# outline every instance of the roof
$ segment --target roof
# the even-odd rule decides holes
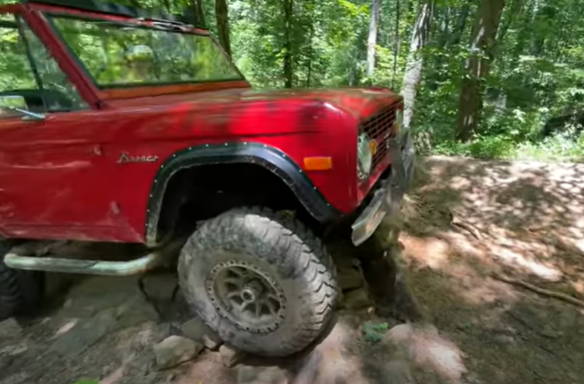
[[[198,22],[198,18],[194,16],[192,12],[186,15],[171,15],[151,10],[146,10],[138,8],[116,4],[92,0],[21,0],[22,3],[32,3],[66,7],[79,10],[121,16],[135,18],[140,18],[161,20],[193,24],[200,26]]]

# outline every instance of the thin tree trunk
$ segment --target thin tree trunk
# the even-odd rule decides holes
[[[441,16],[440,23],[440,34],[437,40],[438,40],[437,48],[441,50],[445,48],[449,40],[450,34],[451,36],[450,29],[451,11],[451,7],[447,6],[444,10]]]
[[[428,88],[432,90],[436,90],[440,84],[447,78],[447,72],[443,70],[443,65],[450,48],[459,44],[466,29],[468,17],[470,12],[470,7],[469,0],[466,0],[461,9],[456,12],[449,8],[444,17],[446,19],[441,27],[441,34],[442,38],[438,39],[437,48],[442,54],[436,56],[432,64],[433,68],[437,68],[437,73],[429,77],[428,82]]]
[[[422,77],[423,61],[423,57],[420,50],[425,47],[429,39],[429,33],[433,14],[434,0],[427,0],[420,8],[414,29],[403,82],[402,91],[402,95],[404,99],[404,121],[403,123],[405,128],[410,128],[414,113],[414,108],[417,90]]]
[[[470,5],[468,2],[464,4],[459,16],[458,25],[451,43],[453,45],[459,44],[465,31],[468,19],[470,12]]]
[[[202,5],[202,0],[190,0],[190,7],[188,7],[183,15],[185,17],[187,17],[188,21],[195,26],[202,27],[206,27],[205,21],[205,17]]]
[[[368,40],[367,51],[367,76],[372,76],[375,68],[375,56],[376,52],[377,36],[380,13],[380,0],[372,0],[371,11],[371,17]]]
[[[163,7],[166,12],[170,14],[172,13],[171,4],[170,5],[170,0],[162,0]]]
[[[311,83],[312,72],[313,50],[313,42],[315,30],[314,25],[315,24],[311,23],[310,31],[309,50],[308,56],[307,73],[306,87],[310,89]]]
[[[205,18],[205,14],[203,6],[203,0],[193,0],[193,8],[195,12],[197,19],[198,23],[202,26],[206,26]]]
[[[132,7],[139,8],[145,8],[142,4],[141,5],[139,0],[129,0],[129,2]]]
[[[395,19],[395,25],[394,48],[393,64],[392,85],[392,89],[395,89],[395,85],[396,81],[398,64],[398,59],[401,46],[400,29],[399,31],[400,23],[401,4],[400,0],[396,0]]]
[[[285,81],[285,88],[293,88],[293,67],[292,44],[291,37],[293,5],[293,0],[283,0],[284,14],[284,53],[283,66]]]
[[[221,45],[227,54],[231,56],[230,34],[229,29],[229,21],[228,8],[226,0],[215,0],[215,6],[217,27],[219,40]]]
[[[456,138],[459,140],[466,142],[471,140],[478,126],[478,121],[482,107],[482,88],[481,81],[489,74],[492,53],[503,9],[505,5],[505,0],[482,0],[478,10],[472,35],[472,40],[470,46],[470,56],[466,64],[466,75],[463,80],[461,89]]]

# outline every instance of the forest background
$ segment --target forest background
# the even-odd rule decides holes
[[[558,161],[584,161],[584,47],[583,2],[566,0],[117,0],[118,3],[179,14],[187,10],[210,29],[255,88],[309,88],[378,85],[388,87],[404,96],[405,108],[404,124],[414,131],[418,151],[424,154],[460,155],[482,158],[527,159]],[[12,0],[0,0],[1,5]]]

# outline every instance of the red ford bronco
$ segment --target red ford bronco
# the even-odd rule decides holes
[[[162,265],[167,245],[184,238],[178,262],[179,283],[190,307],[230,345],[258,355],[285,356],[305,348],[321,333],[332,313],[337,294],[336,270],[320,239],[336,227],[350,228],[356,247],[372,236],[384,217],[396,215],[413,170],[414,153],[409,133],[401,128],[402,99],[385,88],[255,91],[206,30],[192,25],[180,17],[153,14],[142,10],[87,0],[38,0],[0,6],[0,235],[0,320],[38,304],[39,292],[32,288],[38,271],[114,275],[128,275],[146,272]],[[145,253],[129,260],[46,257],[16,251],[21,243],[58,240],[143,244]]]

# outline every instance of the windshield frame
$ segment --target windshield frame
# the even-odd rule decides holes
[[[242,83],[248,84],[245,77],[213,36],[207,30],[198,28],[188,24],[184,24],[184,28],[179,29],[175,28],[164,28],[153,25],[165,20],[150,21],[131,18],[122,16],[105,14],[95,14],[70,10],[56,11],[46,11],[42,10],[42,15],[54,34],[62,45],[71,59],[78,67],[96,90],[104,92],[119,90],[127,90],[145,88],[169,87],[174,88],[182,85],[186,86],[210,84],[219,84]],[[96,78],[90,73],[85,64],[72,49],[54,22],[54,18],[66,18],[90,22],[101,21],[109,23],[118,26],[127,26],[171,33],[203,36],[210,39],[212,44],[218,51],[229,63],[238,77],[231,79],[222,79],[195,81],[196,80],[164,82],[146,82],[125,84],[120,83],[108,84],[104,85],[97,82]]]

